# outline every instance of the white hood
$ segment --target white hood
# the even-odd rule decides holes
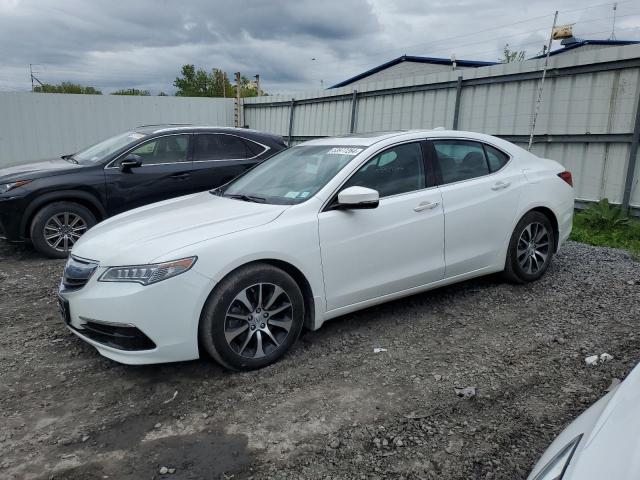
[[[616,390],[613,394],[595,422],[591,431],[585,433],[580,443],[579,448],[567,472],[567,479],[594,480],[612,479],[619,480],[637,480],[640,476],[640,413],[640,367],[636,367]]]
[[[204,192],[148,205],[113,217],[97,225],[80,238],[72,250],[72,254],[84,258],[96,260],[105,266],[140,264],[148,263],[166,253],[180,248],[234,232],[263,225],[276,219],[287,207],[283,205],[272,205],[248,202],[220,197]]]
[[[572,440],[578,436],[583,435],[565,473],[562,480],[603,480],[607,479],[624,480],[638,480],[640,470],[640,437],[637,432],[640,431],[640,414],[638,410],[640,403],[640,366],[637,366],[617,388],[599,400],[567,427],[554,441],[540,459],[530,475],[529,480],[535,478],[545,465]]]

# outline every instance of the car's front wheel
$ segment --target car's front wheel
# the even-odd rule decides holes
[[[305,310],[302,292],[294,279],[286,272],[271,265],[258,263],[241,268],[222,281],[211,294],[205,305],[200,319],[199,338],[201,344],[211,356],[224,366],[233,370],[249,370],[264,367],[274,362],[287,352],[297,339],[303,327]]]
[[[83,234],[97,223],[95,217],[91,211],[82,205],[72,202],[62,201],[49,204],[44,207],[35,215],[31,224],[30,233],[31,241],[37,251],[51,258],[66,258],[74,245]]]
[[[535,281],[543,275],[550,265],[554,251],[555,243],[554,229],[548,217],[539,211],[530,211],[521,219],[514,230],[509,245],[504,274],[509,280],[519,283]]]

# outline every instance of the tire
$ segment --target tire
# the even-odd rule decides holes
[[[548,217],[541,212],[530,211],[519,221],[511,237],[505,265],[504,276],[509,280],[516,283],[526,283],[538,280],[546,271],[551,263],[555,247],[555,236],[553,227]]]
[[[48,204],[37,212],[32,221],[30,228],[30,235],[31,241],[37,251],[50,258],[66,258],[78,238],[97,223],[96,218],[90,210],[83,206],[74,202],[62,201]]]
[[[206,302],[201,315],[199,327],[199,342],[209,355],[226,368],[233,370],[250,370],[265,367],[282,357],[296,341],[303,327],[305,311],[304,299],[299,286],[291,276],[279,268],[266,264],[259,263],[240,268],[222,281],[213,291]]]

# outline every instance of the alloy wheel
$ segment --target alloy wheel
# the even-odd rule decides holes
[[[535,222],[526,226],[519,237],[517,247],[517,257],[519,265],[525,273],[533,275],[540,271],[544,266],[549,256],[550,242],[549,232],[543,224]]]
[[[286,291],[277,285],[269,283],[259,283],[246,288],[236,295],[227,310],[224,331],[227,343],[234,352],[242,357],[255,359],[264,357],[272,353],[282,345],[288,336],[293,324],[293,309],[291,300]]]
[[[71,212],[61,212],[50,217],[45,224],[44,231],[45,240],[48,245],[55,250],[61,252],[65,252],[70,251],[73,246],[77,241],[87,230],[87,225],[84,219],[80,216]]]

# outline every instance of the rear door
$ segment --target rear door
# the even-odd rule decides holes
[[[195,190],[208,190],[226,183],[260,161],[258,157],[265,150],[262,146],[236,135],[223,133],[195,133],[194,138],[194,147],[193,151],[194,167],[192,182]]]
[[[499,254],[510,237],[518,202],[522,175],[509,161],[509,155],[493,146],[472,140],[446,138],[432,140],[426,143],[435,168],[443,203],[445,223],[445,258],[447,278],[496,265],[504,259],[499,259]]]
[[[190,183],[193,168],[193,164],[189,157],[189,150],[191,134],[170,134],[153,138],[125,153],[105,168],[105,174],[108,202],[108,212],[110,216],[141,206],[170,198],[192,193],[193,189]],[[142,166],[126,171],[120,171],[119,162],[130,154],[134,154],[140,157]]]

